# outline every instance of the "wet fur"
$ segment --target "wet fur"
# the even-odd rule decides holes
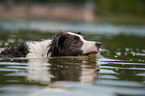
[[[4,55],[12,57],[27,57],[25,56],[29,53],[28,48],[28,47],[25,43],[21,43],[21,44],[15,47],[12,47],[14,46],[4,49],[5,50],[1,52],[0,55]]]
[[[51,57],[64,56],[74,56],[81,55],[82,53],[81,47],[83,43],[84,42],[81,42],[77,36],[73,36],[69,34],[63,32],[61,33],[60,33],[53,38],[55,39],[53,39],[49,49],[48,54],[51,54]]]

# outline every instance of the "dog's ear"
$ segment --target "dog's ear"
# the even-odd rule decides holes
[[[67,37],[67,33],[63,32],[62,32],[58,34],[52,39],[52,42],[49,47],[50,47],[48,51],[47,56],[50,52],[51,56],[52,57],[57,56],[55,57],[60,56],[62,56],[64,51],[64,47],[63,49],[64,45],[64,43]]]
[[[67,36],[66,37],[66,33],[63,32],[61,33],[60,34],[58,43],[61,47],[63,45],[64,41],[65,41]]]
[[[63,44],[66,38],[67,37],[65,32],[62,32],[60,33],[53,38],[53,43],[55,43],[55,45],[60,46],[60,47],[64,45]]]

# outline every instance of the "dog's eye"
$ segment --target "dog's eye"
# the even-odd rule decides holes
[[[75,41],[74,44],[77,44],[78,42],[79,41]]]

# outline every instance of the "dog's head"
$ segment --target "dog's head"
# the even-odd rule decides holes
[[[101,46],[101,43],[99,42],[87,41],[80,35],[75,33],[69,32],[62,32],[60,33],[53,38],[52,42],[49,47],[48,54],[48,55],[52,57],[63,56],[76,56],[80,55],[93,56],[97,54],[98,53]]]

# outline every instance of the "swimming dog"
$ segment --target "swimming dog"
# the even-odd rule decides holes
[[[86,40],[79,34],[74,33],[70,32],[62,32],[60,33],[53,37],[53,38],[51,41],[50,39],[41,41],[27,41],[29,42],[22,43],[15,47],[10,47],[3,50],[0,54],[0,55],[4,55],[12,57],[18,57],[35,58],[40,58],[51,57],[68,56],[95,56],[99,51],[101,47],[101,43],[100,42],[88,41]]]

